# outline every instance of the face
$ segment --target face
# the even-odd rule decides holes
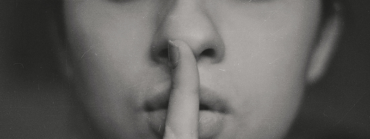
[[[64,5],[69,52],[72,57],[73,79],[78,95],[94,125],[105,138],[162,138],[164,127],[168,99],[171,87],[171,76],[169,67],[167,63],[167,50],[168,40],[180,40],[188,44],[196,57],[200,84],[200,94],[199,134],[200,138],[282,138],[288,129],[295,116],[304,89],[307,65],[319,22],[321,2],[316,0],[139,0],[65,0]]]

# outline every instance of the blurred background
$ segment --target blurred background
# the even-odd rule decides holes
[[[71,121],[69,112],[74,106],[73,98],[67,84],[63,80],[59,72],[54,48],[52,47],[51,36],[48,36],[48,18],[46,18],[50,13],[44,7],[42,0],[0,0],[0,135],[0,139],[11,138],[38,138],[73,138],[73,131],[76,121]],[[370,1],[366,0],[346,1],[345,18],[346,24],[338,49],[333,58],[326,75],[322,80],[308,88],[302,107],[294,124],[287,138],[302,139],[370,139],[370,20]]]

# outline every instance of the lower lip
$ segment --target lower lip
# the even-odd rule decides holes
[[[212,111],[202,110],[199,113],[199,138],[212,138],[216,136],[222,131],[225,115],[221,113]],[[163,109],[164,110],[158,110],[150,112],[149,113],[148,122],[150,127],[157,135],[162,136],[164,135],[165,119],[167,111]]]

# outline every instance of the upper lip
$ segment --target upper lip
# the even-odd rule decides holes
[[[199,108],[201,110],[205,110],[222,113],[229,113],[230,111],[229,105],[227,103],[224,99],[216,93],[210,89],[203,86],[200,87],[199,97],[200,101]],[[170,89],[165,90],[167,91],[163,91],[159,93],[148,99],[145,103],[145,110],[148,111],[154,111],[158,110],[167,109],[168,107],[169,97],[170,93]]]

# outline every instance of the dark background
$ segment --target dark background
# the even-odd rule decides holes
[[[71,92],[59,73],[55,53],[47,31],[48,23],[47,16],[51,13],[46,10],[41,0],[0,0],[0,138],[72,138],[70,128],[73,124],[68,117],[73,104]],[[370,46],[370,0],[352,0],[346,2],[344,34],[339,42],[339,47],[333,58],[327,73],[322,80],[308,89],[303,104],[302,108],[288,138],[311,139],[363,139],[370,138]]]

